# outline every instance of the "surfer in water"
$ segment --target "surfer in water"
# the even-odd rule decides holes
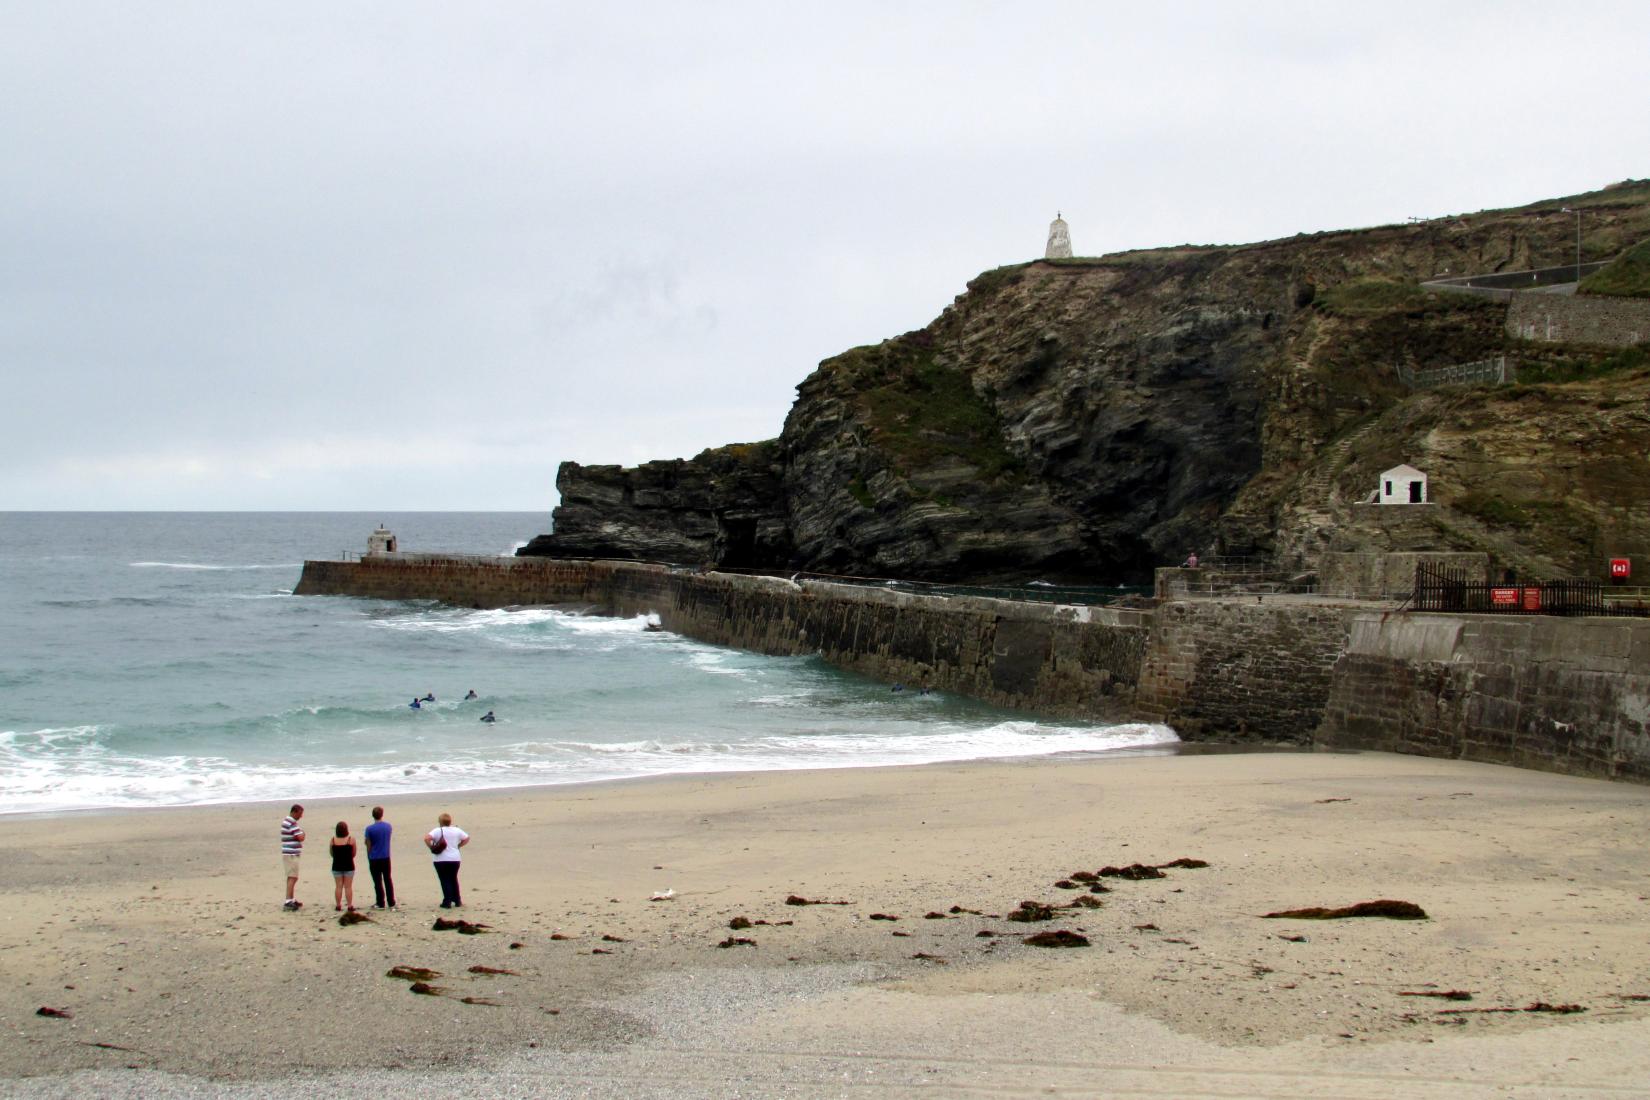
[[[472,689],[467,692],[467,693],[463,700],[468,701],[478,699],[477,693]]]
[[[480,718],[479,721],[485,723],[493,723],[497,720],[493,712],[490,710]]]
[[[423,702],[432,703],[436,701],[436,697],[431,693],[427,693],[422,699]]]
[[[408,705],[410,709],[418,710],[422,709],[422,705],[420,699],[415,696]]]

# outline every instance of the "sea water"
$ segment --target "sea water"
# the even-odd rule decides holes
[[[0,813],[405,793],[581,782],[660,774],[886,765],[1130,749],[1175,742],[1167,726],[1045,721],[944,693],[892,692],[889,685],[836,670],[815,657],[770,657],[702,644],[635,620],[585,616],[544,608],[470,610],[427,602],[292,596],[303,562],[364,548],[366,535],[381,521],[395,531],[403,549],[506,555],[549,524],[540,513],[0,513]],[[414,711],[409,702],[428,693],[437,699]]]

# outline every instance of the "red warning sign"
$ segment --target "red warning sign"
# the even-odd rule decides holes
[[[1631,563],[1629,558],[1612,558],[1610,562],[1610,575],[1612,579],[1625,579],[1631,577]]]

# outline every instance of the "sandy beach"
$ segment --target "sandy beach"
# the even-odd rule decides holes
[[[0,952],[0,1092],[11,1096],[326,1095],[370,1089],[455,1095],[678,1096],[1650,1096],[1650,789],[1484,765],[1377,754],[1253,754],[1051,760],[696,777],[389,800],[400,909],[377,913],[364,870],[355,897],[371,921],[340,927],[323,849],[337,819],[365,826],[371,798],[309,802],[301,912],[284,912],[277,829],[288,802],[12,819]],[[417,840],[443,809],[474,836],[463,861],[464,910],[441,913],[437,880]],[[1265,919],[1271,911],[1382,900],[1413,902],[1429,919]],[[1162,879],[1089,878],[1105,868],[1185,859],[1209,866],[1164,868]],[[1088,947],[1040,949],[1022,939],[1056,929],[1086,937]],[[398,966],[435,970],[425,996],[386,972]],[[1057,907],[1047,922],[1007,920],[1023,900]],[[446,915],[488,926],[477,935],[432,929]]]

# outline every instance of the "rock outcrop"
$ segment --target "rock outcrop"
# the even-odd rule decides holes
[[[1426,542],[1440,549],[1490,549],[1528,569],[1561,569],[1582,551],[1556,531],[1540,500],[1570,500],[1579,511],[1609,517],[1609,539],[1636,545],[1650,536],[1641,514],[1604,499],[1643,467],[1645,433],[1627,406],[1650,395],[1638,352],[1516,344],[1504,329],[1505,304],[1421,290],[1418,283],[1437,274],[1520,270],[1569,255],[1575,221],[1558,207],[1586,205],[1588,255],[1608,255],[1650,235],[1650,182],[1524,208],[1233,247],[1180,247],[1086,259],[1039,261],[988,271],[926,328],[827,359],[803,381],[779,439],[635,468],[563,465],[554,533],[534,541],[523,554],[623,557],[934,579],[1128,580],[1194,550],[1267,555],[1309,567],[1316,552]],[[1599,476],[1530,476],[1532,462],[1575,468],[1559,445],[1534,451],[1516,412],[1531,388],[1406,392],[1396,368],[1428,369],[1503,354],[1516,355],[1539,385],[1541,423],[1608,466]],[[1403,460],[1429,468],[1442,522],[1396,532],[1366,522],[1353,502],[1374,486],[1373,474]],[[1601,401],[1624,402],[1607,429],[1595,420]],[[1445,510],[1466,501],[1469,523]]]
[[[518,552],[524,556],[615,558],[694,564],[713,562],[726,567],[770,566],[787,562],[793,553],[783,505],[783,472],[776,441],[710,449],[689,460],[654,461],[631,469],[612,465],[583,466],[570,462],[561,465],[556,483],[562,499],[554,515],[555,534],[539,536]]]

